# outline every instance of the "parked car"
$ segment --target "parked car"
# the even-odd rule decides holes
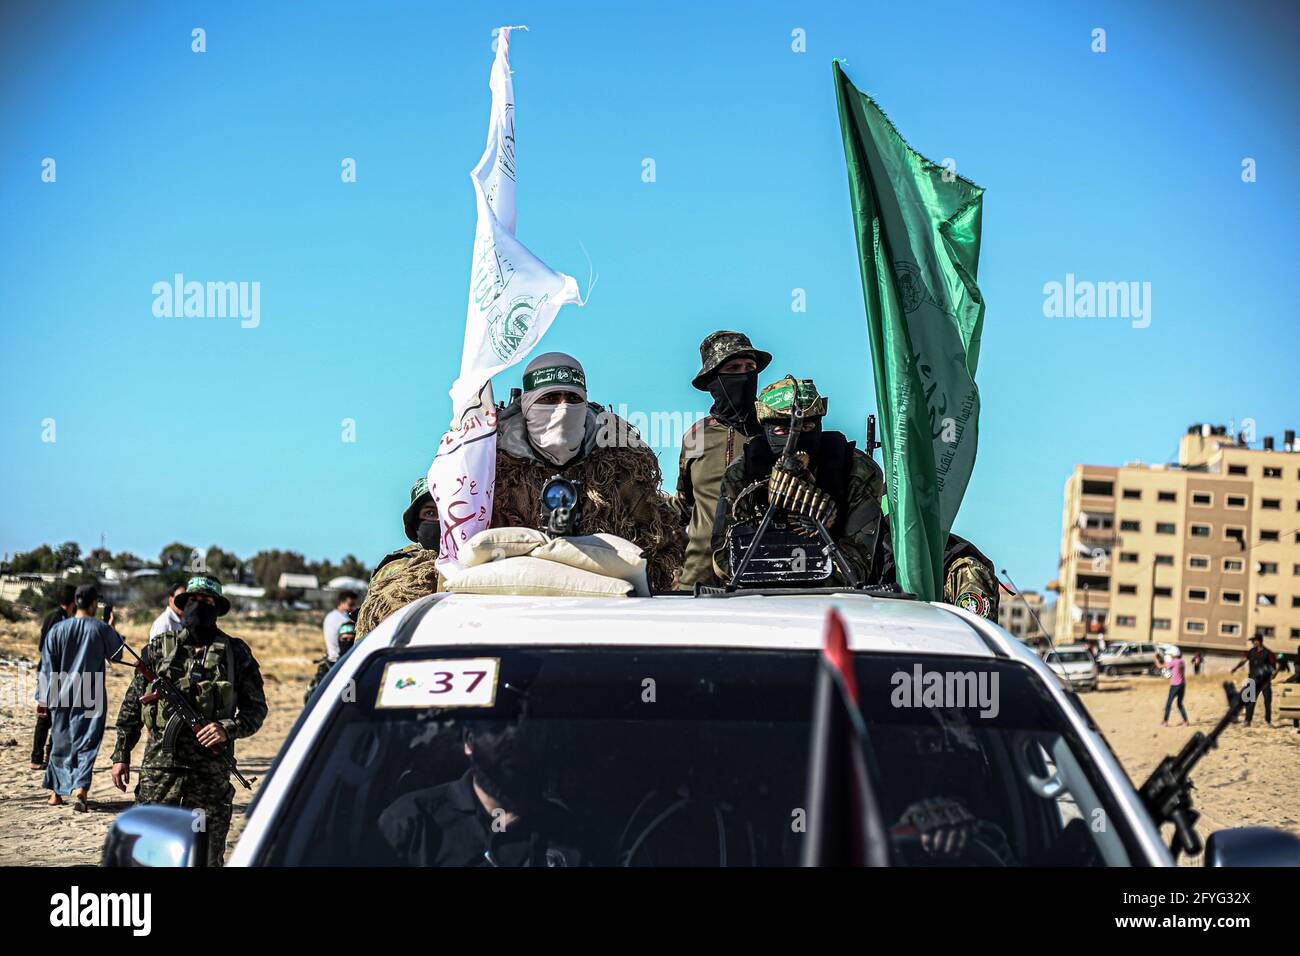
[[[1109,676],[1115,676],[1127,674],[1157,674],[1159,670],[1156,659],[1157,645],[1152,643],[1135,643],[1125,642],[1110,645],[1098,655],[1097,662],[1102,674]]]
[[[579,598],[439,593],[416,600],[392,615],[340,660],[311,699],[260,785],[228,866],[452,865],[442,827],[470,827],[487,846],[462,864],[497,864],[478,804],[490,798],[478,775],[552,821],[548,833],[573,832],[572,844],[527,843],[535,865],[684,866],[793,866],[800,861],[803,835],[790,821],[806,801],[811,719],[827,611],[834,605],[844,618],[871,758],[868,772],[895,866],[1168,866],[1174,862],[1155,821],[1078,698],[1033,651],[992,622],[950,605],[856,593],[747,593],[726,597]],[[189,810],[147,806],[119,814],[105,845],[106,865],[203,860]],[[1300,856],[1300,841],[1286,833],[1245,830],[1214,833],[1205,854],[1217,864]],[[941,858],[922,848],[915,820],[938,804],[974,828],[968,843]],[[949,695],[927,704],[921,685]]]
[[[1088,691],[1096,690],[1098,685],[1099,669],[1096,661],[1085,646],[1058,646],[1044,651],[1044,659],[1052,671],[1068,683],[1072,689]]]

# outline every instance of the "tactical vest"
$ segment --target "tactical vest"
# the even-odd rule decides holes
[[[200,714],[215,721],[233,718],[235,714],[234,655],[230,638],[221,633],[208,647],[201,660],[194,661],[191,646],[181,643],[179,632],[167,632],[154,639],[150,645],[154,653],[154,672],[167,678],[195,704]],[[156,701],[142,706],[143,725],[153,731],[162,731],[171,715],[171,706],[160,696]],[[220,662],[225,657],[224,675]]]

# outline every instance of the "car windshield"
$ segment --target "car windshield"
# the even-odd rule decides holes
[[[1062,663],[1085,663],[1091,661],[1091,656],[1086,650],[1076,649],[1058,649],[1051,658]]]
[[[261,862],[273,865],[434,865],[798,866],[807,826],[806,791],[818,655],[808,651],[470,648],[388,652],[367,663],[354,682],[330,681],[314,705],[333,709],[313,751],[277,814]],[[895,865],[1125,866],[1135,857],[1135,840],[1089,756],[1040,679],[1021,663],[999,660],[858,654],[854,659],[871,777]],[[964,675],[971,699],[926,699],[925,673]],[[963,835],[937,848],[936,828],[959,827]],[[429,707],[428,700],[446,701],[449,687],[460,695],[453,707]]]

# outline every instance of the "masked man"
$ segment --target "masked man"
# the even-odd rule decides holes
[[[357,613],[356,637],[361,637],[379,624],[390,614],[415,599],[437,589],[437,578],[433,565],[438,553],[440,533],[437,508],[428,489],[427,477],[422,475],[411,487],[409,504],[403,514],[404,533],[411,544],[391,552],[382,559],[372,574],[366,595]],[[426,557],[428,561],[414,561],[418,557]]]
[[[712,562],[712,531],[722,477],[727,467],[741,455],[747,443],[761,432],[755,411],[758,375],[771,363],[771,354],[754,348],[746,335],[732,331],[716,331],[705,338],[700,347],[702,368],[692,381],[694,388],[711,393],[714,400],[708,417],[696,423],[684,436],[679,462],[676,502],[687,531],[686,551],[679,587],[688,591],[696,584],[717,585]]]
[[[746,444],[742,456],[728,467],[722,479],[711,543],[714,568],[720,582],[729,582],[739,553],[732,538],[740,532],[754,533],[775,494],[778,506],[769,532],[776,536],[802,536],[808,540],[807,554],[815,554],[822,544],[809,518],[820,519],[859,582],[869,581],[880,522],[884,486],[881,468],[841,433],[821,429],[828,402],[810,379],[798,381],[790,375],[764,389],[754,405],[762,436]],[[789,443],[792,405],[797,401],[804,414],[792,447]],[[828,584],[848,584],[840,567],[832,561]],[[788,447],[793,457],[789,470],[777,466]]]
[[[130,780],[130,756],[144,726],[149,732],[136,792],[139,803],[161,803],[195,810],[208,835],[208,866],[222,866],[235,792],[225,763],[208,748],[219,743],[234,757],[234,740],[254,734],[261,727],[268,710],[259,666],[246,642],[225,633],[216,623],[231,607],[216,579],[208,576],[193,576],[175,602],[183,615],[184,628],[152,637],[141,655],[146,666],[175,684],[210,722],[195,732],[183,728],[176,737],[173,753],[163,751],[164,730],[173,713],[164,698],[142,703],[150,687],[138,670],[126,693],[117,717],[117,741],[111,773],[114,785],[124,792]]]
[[[566,353],[552,352],[535,357],[524,370],[522,396],[498,410],[496,477],[491,527],[538,527],[542,487],[551,476],[560,475],[580,484],[583,498],[576,534],[610,533],[626,539],[643,548],[651,589],[669,591],[680,570],[684,543],[676,508],[660,488],[662,478],[656,456],[624,419],[587,400],[586,374],[578,361]]]
[[[317,660],[318,668],[304,695],[304,704],[308,703],[316,689],[325,679],[331,669],[352,647],[356,636],[356,625],[349,620],[339,626],[337,633],[337,642],[339,657],[331,661],[327,655]]]

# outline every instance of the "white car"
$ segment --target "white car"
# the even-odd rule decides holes
[[[1071,688],[1078,690],[1092,691],[1097,689],[1099,678],[1099,668],[1096,661],[1086,647],[1065,645],[1047,649],[1044,653],[1044,659],[1052,671],[1068,683]]]
[[[436,594],[410,603],[369,634],[340,661],[308,704],[260,786],[228,866],[419,865],[792,866],[801,860],[808,789],[811,716],[828,609],[837,607],[846,621],[874,788],[894,865],[1171,865],[1173,861],[1148,810],[1080,702],[1035,654],[997,625],[954,606],[854,593],[763,593],[718,597],[578,598]],[[206,853],[187,811],[154,805],[123,812],[105,845],[106,864],[195,864]],[[969,836],[945,855],[923,849],[919,836],[938,821],[961,821]],[[1300,840],[1269,831],[1277,851],[1300,860]],[[509,828],[491,825],[503,812],[520,814]],[[1228,859],[1233,845],[1225,839],[1216,860]]]

